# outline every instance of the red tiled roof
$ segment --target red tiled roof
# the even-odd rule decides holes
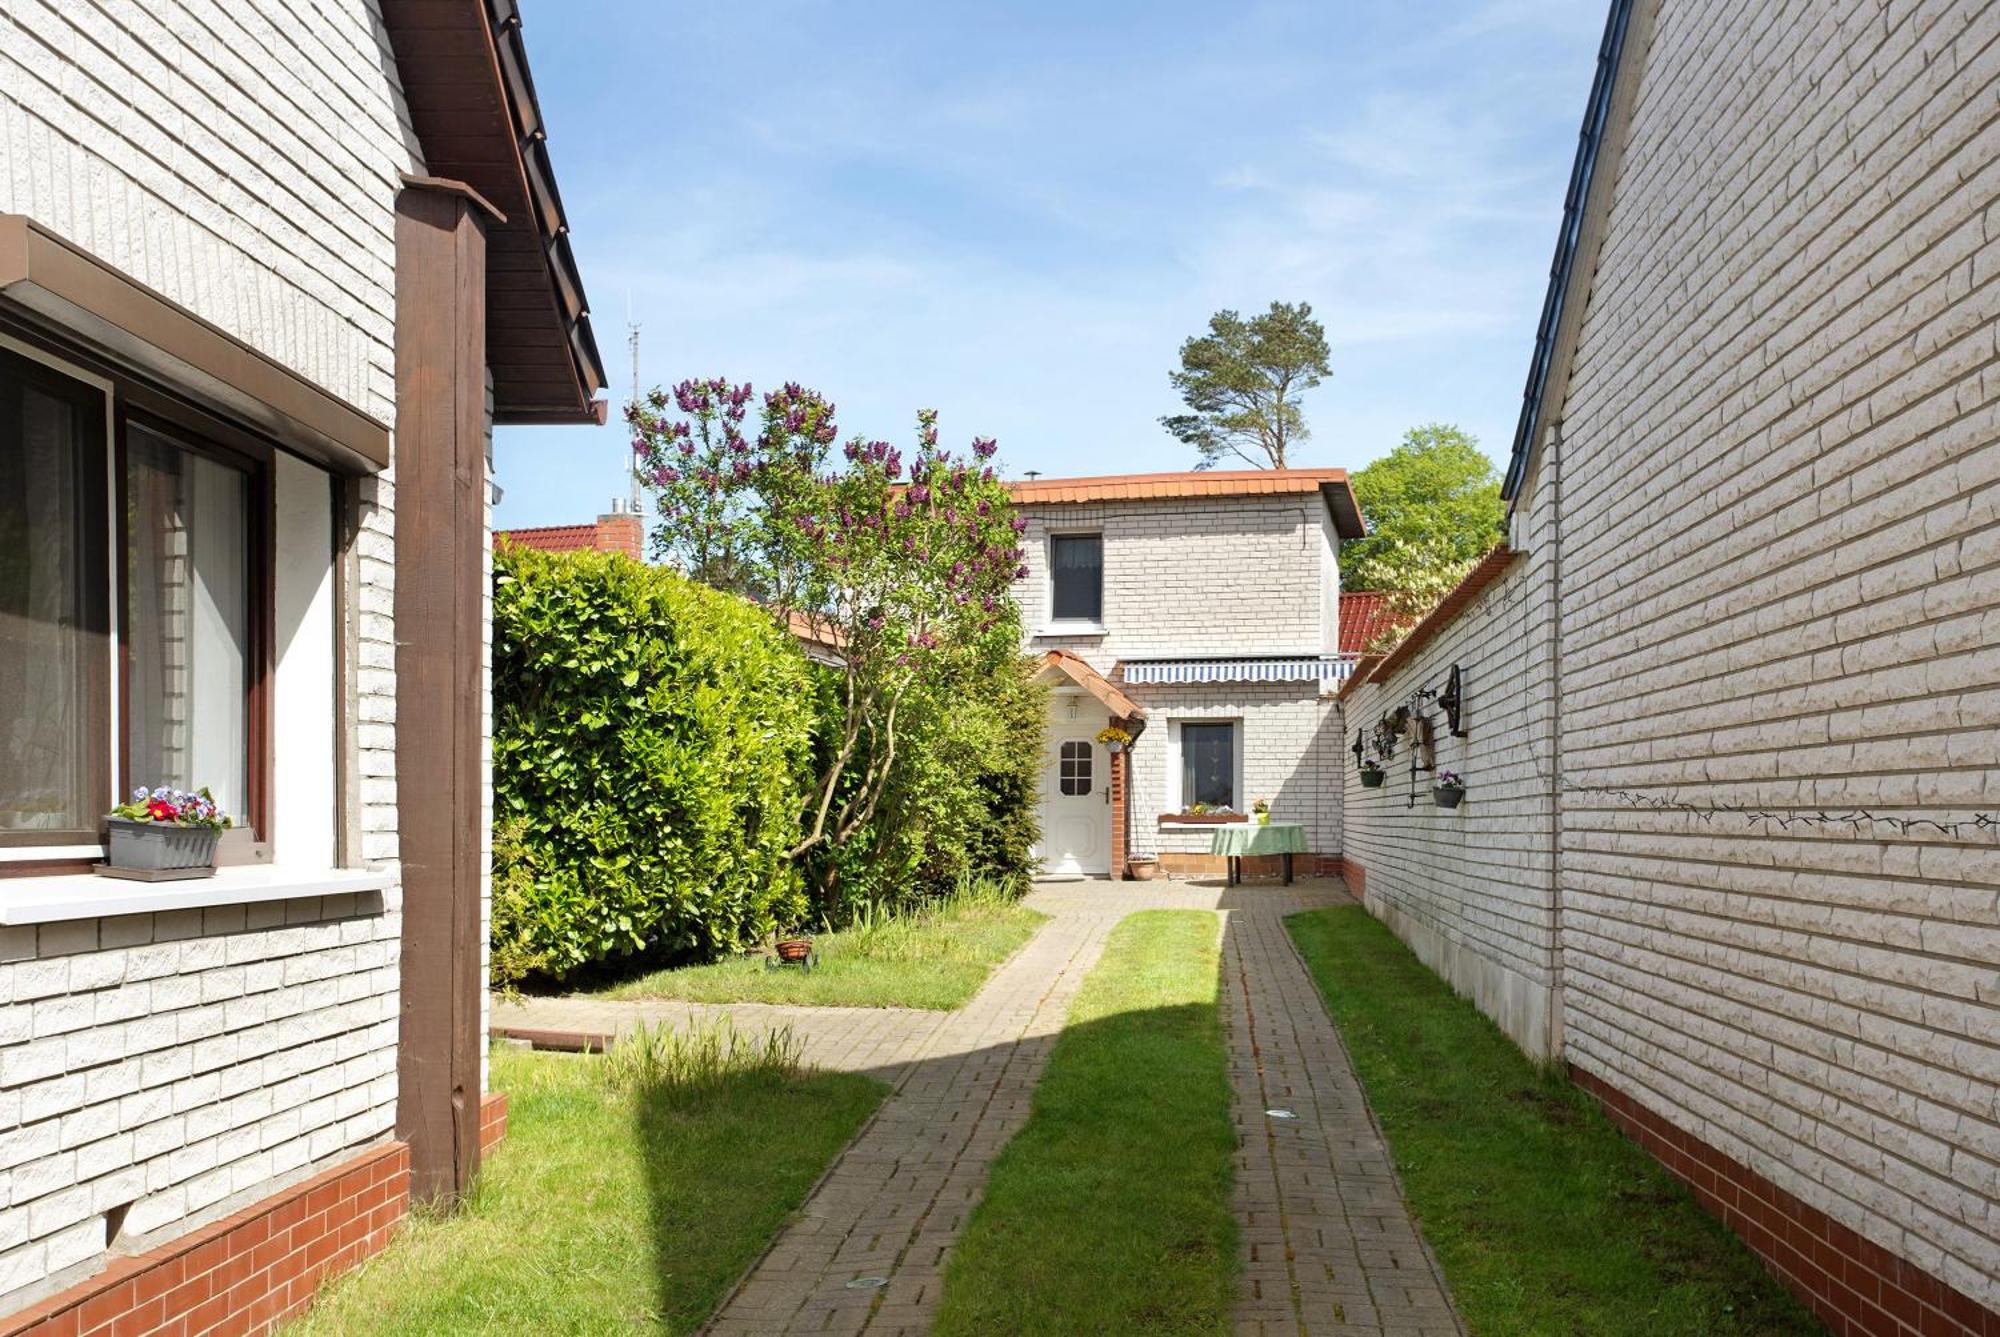
[[[1058,649],[1045,652],[1044,671],[1053,670],[1063,675],[1092,695],[1117,718],[1144,719],[1146,711],[1080,657],[1068,651]]]
[[[495,543],[505,542],[543,551],[558,552],[595,549],[598,528],[593,524],[537,527],[496,531]]]
[[[617,513],[599,517],[594,523],[557,526],[534,527],[495,531],[495,546],[503,542],[548,552],[595,551],[621,554],[636,560],[642,558],[642,527],[636,514]]]
[[[1343,592],[1338,595],[1338,653],[1342,655],[1361,655],[1382,633],[1406,624],[1410,619],[1393,613],[1387,605],[1388,593],[1381,591]]]
[[[1136,500],[1168,500],[1223,496],[1302,495],[1324,493],[1342,538],[1361,538],[1366,532],[1345,470],[1337,468],[1303,468],[1278,470],[1197,471],[1020,480],[1009,483],[1013,501],[1020,505]]]

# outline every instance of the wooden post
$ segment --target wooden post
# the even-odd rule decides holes
[[[481,1047],[480,857],[485,779],[482,772],[482,638],[487,433],[484,220],[478,198],[445,183],[409,184],[397,201],[394,476],[397,781],[402,903],[398,1134],[411,1148],[413,1197],[455,1203],[469,1187],[478,1160]]]

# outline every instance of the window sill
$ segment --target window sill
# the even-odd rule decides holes
[[[1096,621],[1071,620],[1051,622],[1038,629],[1034,634],[1039,638],[1104,636],[1108,634],[1108,629],[1104,623]]]
[[[362,870],[307,869],[252,865],[221,867],[214,877],[155,883],[122,880],[85,873],[0,879],[0,927],[337,895],[385,891],[390,883],[389,874]]]
[[[1171,814],[1158,816],[1158,826],[1162,829],[1181,827],[1209,827],[1249,823],[1250,817],[1242,814]]]

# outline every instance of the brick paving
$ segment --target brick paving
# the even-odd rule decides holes
[[[1044,884],[1029,902],[1053,919],[958,1012],[540,999],[495,1005],[494,1025],[518,1033],[615,1036],[640,1023],[679,1025],[728,1019],[745,1030],[790,1024],[812,1063],[878,1075],[893,1091],[724,1304],[706,1331],[719,1337],[798,1333],[899,1335],[926,1333],[937,1311],[949,1251],[982,1190],[991,1160],[1028,1117],[1032,1093],[1078,988],[1119,918],[1143,908],[1213,909],[1223,914],[1223,995],[1239,1147],[1234,1204],[1241,1230],[1242,1287],[1234,1316],[1236,1332],[1262,1337],[1376,1333],[1405,1337],[1464,1333],[1436,1267],[1408,1215],[1385,1146],[1361,1095],[1344,1047],[1281,923],[1285,914],[1348,900],[1337,881],[1305,880],[1290,888],[1171,882]],[[1270,1108],[1291,1109],[1296,1119],[1272,1119]]]
[[[1359,1086],[1345,1047],[1282,923],[1281,914],[1229,912],[1223,947],[1223,994],[1231,1060],[1232,1114],[1239,1136],[1233,1204],[1239,1224],[1240,1279],[1234,1330],[1245,1337],[1316,1337],[1320,1334],[1392,1334],[1409,1337],[1465,1333],[1439,1269],[1409,1215],[1388,1151]],[[1288,1111],[1294,1118],[1273,1117],[1271,1110]]]

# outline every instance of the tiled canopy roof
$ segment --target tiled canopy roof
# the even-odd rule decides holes
[[[1113,716],[1128,719],[1144,719],[1146,711],[1081,657],[1064,650],[1050,650],[1043,656],[1043,672],[1057,673],[1082,688],[1101,703]]]
[[[1361,538],[1366,532],[1346,471],[1337,467],[1275,470],[1201,471],[1021,480],[1009,483],[1014,503],[1022,505],[1138,500],[1174,500],[1232,496],[1324,495],[1341,538]]]

